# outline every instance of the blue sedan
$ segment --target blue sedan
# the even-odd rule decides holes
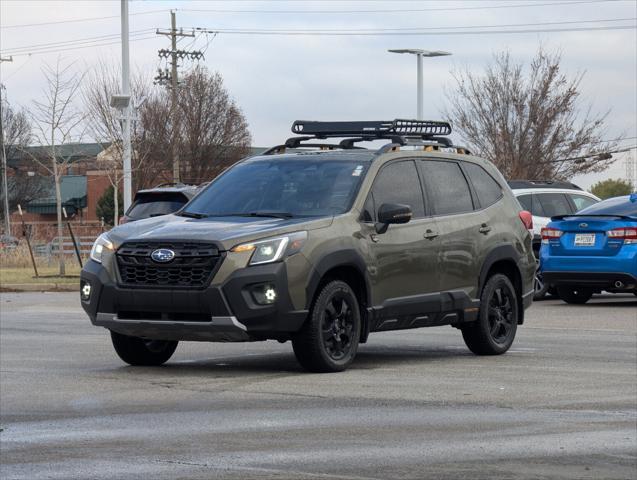
[[[540,262],[542,275],[546,282],[555,287],[560,298],[568,303],[582,304],[587,302],[593,294],[603,290],[611,292],[630,292],[637,295],[637,193],[606,200],[581,210],[575,214],[553,217],[551,222],[541,231],[542,243],[540,251]]]

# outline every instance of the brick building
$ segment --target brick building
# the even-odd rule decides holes
[[[75,230],[81,235],[92,235],[102,230],[102,223],[96,214],[97,203],[111,183],[106,173],[96,168],[97,156],[109,147],[107,145],[92,143],[57,146],[56,150],[61,162],[66,162],[66,167],[61,178],[61,190],[62,204],[66,211]],[[56,235],[56,226],[57,220],[54,182],[47,169],[38,164],[33,158],[46,158],[46,147],[28,147],[25,152],[14,151],[7,158],[9,191],[10,197],[17,194],[21,182],[29,181],[37,185],[37,196],[21,203],[25,224],[31,236],[38,240],[49,241]],[[22,220],[17,211],[17,206],[13,205],[11,216],[11,228],[13,236],[20,236],[22,231]],[[14,205],[19,199],[13,199]]]

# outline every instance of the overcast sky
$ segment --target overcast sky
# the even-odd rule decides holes
[[[342,1],[307,2],[269,1],[130,1],[131,66],[144,72],[155,72],[159,64],[157,49],[170,47],[168,37],[153,34],[156,28],[170,28],[169,9],[177,9],[177,26],[187,28],[269,30],[363,30],[427,28],[436,35],[294,36],[221,33],[182,39],[180,48],[205,49],[205,65],[222,73],[227,87],[243,110],[249,122],[254,146],[270,146],[290,136],[290,125],[294,119],[328,120],[414,118],[416,111],[415,59],[410,56],[386,53],[388,48],[419,48],[451,51],[453,56],[425,59],[424,72],[425,118],[437,119],[445,103],[443,89],[452,85],[451,69],[465,67],[479,71],[489,62],[493,53],[508,49],[517,60],[529,61],[541,43],[546,49],[562,51],[564,71],[570,75],[586,72],[581,87],[585,103],[592,103],[595,112],[611,111],[605,137],[611,139],[623,134],[629,137],[622,145],[637,144],[637,33],[634,27],[637,14],[637,0],[561,1],[557,0],[481,1]],[[42,94],[43,78],[40,70],[45,62],[54,63],[59,54],[79,70],[90,68],[100,58],[117,63],[122,57],[118,37],[120,30],[120,1],[1,1],[0,10],[2,56],[13,55],[13,62],[1,63],[1,80],[11,103],[26,105]],[[455,35],[449,32],[467,32],[455,27],[484,27],[477,30],[506,30],[521,23],[524,29],[590,28],[628,26],[632,29]],[[607,172],[575,178],[584,188],[600,178],[626,176],[622,156]],[[76,40],[91,38],[89,48],[73,49]],[[36,52],[51,43],[47,53]],[[113,44],[94,46],[97,42]]]

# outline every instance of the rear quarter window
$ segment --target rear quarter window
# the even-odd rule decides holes
[[[464,165],[465,170],[478,198],[481,208],[485,208],[494,204],[503,196],[502,189],[495,179],[479,165],[466,162]]]

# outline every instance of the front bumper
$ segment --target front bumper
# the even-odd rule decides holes
[[[81,285],[90,284],[91,292],[88,300],[81,300],[82,306],[94,324],[122,334],[162,340],[231,341],[244,341],[287,338],[290,333],[299,331],[307,316],[307,310],[295,310],[290,299],[285,262],[251,267],[237,270],[221,284],[213,283],[205,289],[127,288],[117,284],[102,265],[90,260],[81,272]],[[266,283],[275,287],[278,296],[272,305],[258,305],[250,293],[251,285]]]

